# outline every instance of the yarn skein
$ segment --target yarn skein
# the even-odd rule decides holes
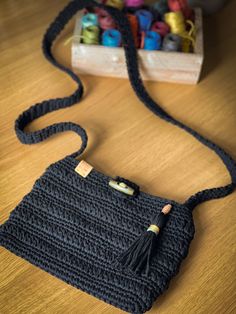
[[[178,35],[185,33],[186,30],[185,21],[183,14],[181,11],[177,11],[179,12],[172,12],[166,13],[164,17],[165,17],[165,21],[169,26],[171,30],[171,33],[176,34],[180,34]]]
[[[148,31],[150,29],[153,18],[152,13],[146,10],[140,9],[142,10],[138,10],[135,14],[137,16],[139,23],[139,27],[140,31]]]
[[[105,30],[112,29],[116,28],[116,25],[113,19],[110,15],[106,13],[107,14],[103,14],[99,15],[99,24],[102,30]]]
[[[95,44],[93,45],[99,44],[99,36],[100,30],[98,26],[93,25],[83,29],[82,31],[82,35],[81,37],[83,41],[83,43],[88,44]]]
[[[105,31],[104,32],[102,35],[102,42],[103,46],[112,47],[117,47],[121,46],[121,34],[118,30],[114,29],[110,29]]]
[[[90,26],[94,26],[92,25],[98,26],[98,18],[96,14],[90,13],[85,14],[82,18],[82,28],[86,28]]]
[[[169,33],[170,29],[168,25],[165,22],[159,21],[155,22],[154,22],[151,28],[151,30],[156,32],[160,34],[163,38],[164,37]]]
[[[133,36],[135,43],[136,49],[139,45],[138,32],[139,27],[138,24],[138,20],[136,16],[132,14],[127,14],[127,17],[129,21],[131,28]]]
[[[144,0],[125,0],[125,6],[128,7],[136,8],[140,7],[144,5]]]
[[[108,5],[112,7],[116,8],[120,10],[122,10],[124,6],[124,4],[123,0],[107,0],[106,5]]]
[[[190,30],[183,36],[182,47],[182,51],[186,53],[190,52],[195,45],[196,33],[196,28],[194,24],[191,20],[187,20],[186,23],[190,25]]]
[[[159,33],[152,31],[147,31],[144,38],[144,50],[160,50],[161,46],[161,37]]]
[[[171,11],[175,12],[180,11],[182,12],[186,19],[187,19],[191,18],[192,14],[193,13],[191,8],[189,7],[188,2],[187,0],[168,0],[168,5]]]
[[[184,40],[183,39],[184,47],[183,45],[184,52],[189,52],[191,48],[191,46],[194,46],[195,42],[195,26],[192,21],[188,20],[187,20],[185,25],[185,21],[182,11],[177,11],[179,12],[170,12],[165,14],[165,19],[166,23],[170,26],[171,32],[171,33],[176,34],[182,37]],[[186,24],[190,24],[190,29],[188,32],[186,29]]]
[[[182,45],[182,39],[179,35],[170,33],[164,37],[163,43],[162,50],[167,51],[181,51]]]

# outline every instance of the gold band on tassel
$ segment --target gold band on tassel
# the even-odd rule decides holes
[[[146,230],[149,231],[150,231],[156,234],[156,235],[160,232],[160,228],[156,225],[150,225],[148,229]]]

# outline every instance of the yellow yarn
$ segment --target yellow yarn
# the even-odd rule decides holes
[[[124,6],[124,4],[123,0],[107,0],[106,5],[108,5],[116,8],[122,10]]]
[[[196,32],[196,30],[195,26],[192,21],[188,20],[185,22],[190,25],[191,28],[190,29],[188,33],[186,31],[186,34],[182,35],[183,39],[182,44],[182,51],[186,53],[190,52],[192,46],[193,48],[195,44]]]
[[[171,30],[171,33],[176,34],[182,37],[183,38],[182,45],[182,51],[185,52],[189,52],[192,45],[194,48],[195,40],[196,30],[195,26],[192,21],[188,20],[187,20],[185,25],[185,20],[183,15],[181,11],[176,11],[178,12],[170,12],[165,14],[165,21],[169,26]],[[186,28],[186,24],[189,24],[191,28],[189,32],[187,32]]]
[[[181,11],[176,11],[178,12],[172,12],[166,13],[164,17],[165,17],[165,22],[170,26],[171,32],[171,33],[179,35],[183,34],[186,30],[184,17]]]
[[[99,44],[99,34],[100,30],[99,27],[95,26],[90,26],[88,27],[83,29],[81,38],[83,39],[83,43],[88,44]]]

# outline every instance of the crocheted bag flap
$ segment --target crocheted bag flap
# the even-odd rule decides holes
[[[194,226],[191,211],[184,206],[173,201],[149,195],[140,191],[135,197],[121,197],[108,184],[110,178],[93,169],[85,179],[74,171],[79,161],[71,157],[66,158],[50,166],[46,171],[36,182],[31,192],[23,198],[21,202],[11,214],[9,219],[0,227],[0,244],[15,254],[68,283],[104,301],[131,313],[143,313],[150,309],[155,300],[168,286],[170,280],[178,271],[182,260],[186,257],[190,243],[194,235]],[[166,203],[172,204],[172,209],[165,227],[159,238],[158,250],[152,260],[149,275],[133,273],[126,269],[115,266],[114,262],[122,251],[126,250],[139,235],[144,232],[150,223],[150,218],[162,209]]]

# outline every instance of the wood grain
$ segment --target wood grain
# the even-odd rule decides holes
[[[154,116],[139,102],[133,93],[127,80],[95,77],[83,76],[86,94],[81,104],[49,115],[34,122],[30,128],[35,130],[57,121],[73,121],[82,125],[89,132],[89,146],[83,157],[97,169],[107,174],[123,176],[139,184],[144,191],[182,202],[192,194],[201,189],[229,183],[229,177],[218,157],[188,135]],[[69,133],[56,136],[43,143],[32,146],[26,146],[19,143],[14,133],[14,121],[19,114],[30,105],[44,99],[67,95],[76,88],[73,82],[45,61],[40,50],[42,34],[57,13],[69,1],[65,0],[43,0],[39,1],[21,0],[1,0],[0,5],[0,84],[1,88],[0,105],[1,110],[0,137],[1,157],[0,161],[1,177],[0,184],[1,202],[0,223],[4,222],[14,208],[49,164],[78,149],[80,142],[76,135]],[[149,314],[235,313],[235,237],[236,192],[223,199],[209,202],[197,207],[194,212],[196,235],[192,243],[188,257],[182,265],[180,274],[172,281],[167,292],[157,300]],[[236,79],[236,26],[233,22],[236,9],[236,1],[231,1],[229,5],[220,13],[204,21],[205,29],[205,52],[206,58],[202,78],[199,85],[193,86],[145,82],[152,96],[158,100],[167,111],[219,144],[236,159],[236,109],[235,105],[236,95],[235,89]],[[0,313],[68,313],[91,314],[118,314],[123,312],[76,289],[51,276],[1,248],[0,253]],[[55,48],[55,52],[65,65],[70,63],[69,48],[62,45],[62,40],[72,32],[73,21],[63,33]]]

